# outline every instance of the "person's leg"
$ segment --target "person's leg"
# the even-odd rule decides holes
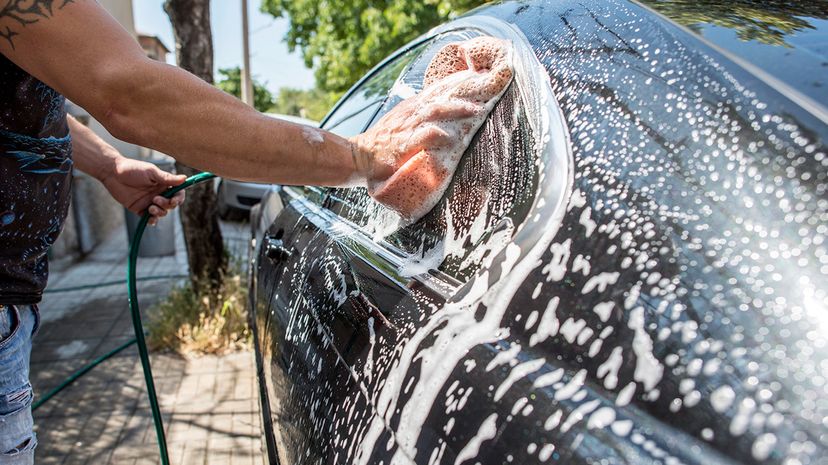
[[[34,463],[34,452],[37,442],[33,429],[31,406],[33,395],[29,377],[29,368],[32,338],[37,326],[39,317],[36,306],[0,306],[0,465],[30,465]]]

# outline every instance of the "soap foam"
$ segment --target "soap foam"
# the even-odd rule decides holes
[[[306,142],[312,146],[320,144],[324,142],[324,138],[321,132],[317,129],[308,126],[302,125],[302,135]]]
[[[424,79],[423,100],[434,104],[421,108],[414,117],[424,118],[423,112],[446,111],[445,119],[434,122],[420,129],[424,131],[435,131],[438,143],[429,150],[421,150],[403,163],[392,176],[380,183],[369,186],[369,193],[377,200],[395,210],[408,222],[414,222],[430,211],[441,199],[461,158],[473,138],[508,87],[513,76],[512,57],[512,45],[507,41],[491,37],[479,37],[460,43],[448,44],[436,54],[427,68]],[[448,109],[471,102],[473,109],[468,116],[458,116]]]
[[[488,33],[507,38],[518,46],[514,50],[517,73],[515,77],[516,90],[531,116],[528,120],[536,144],[533,150],[539,155],[538,168],[540,174],[536,197],[546,201],[535,203],[529,216],[540,215],[546,220],[541,223],[524,222],[508,233],[509,240],[503,242],[492,237],[476,247],[491,249],[483,269],[468,284],[467,290],[456,300],[451,300],[429,315],[423,324],[397,347],[393,361],[378,392],[374,395],[376,410],[365,429],[357,436],[353,464],[374,463],[373,451],[380,447],[379,437],[391,429],[397,442],[397,449],[390,463],[402,463],[417,455],[422,438],[432,431],[426,422],[448,383],[461,365],[467,373],[474,369],[474,361],[466,358],[470,350],[477,345],[499,339],[507,331],[506,310],[529,274],[535,270],[558,232],[572,188],[572,158],[563,116],[553,94],[549,77],[520,31],[496,18],[478,17],[466,24],[462,19],[455,23],[472,28],[482,28]],[[450,208],[446,208],[447,233],[440,244],[433,248],[448,255],[462,244],[468,233],[456,234]],[[627,420],[616,420],[611,425],[613,432],[629,433],[632,423]],[[547,420],[545,427],[549,431],[563,421],[560,409]],[[543,380],[554,384],[552,377],[565,376],[554,372]],[[631,383],[625,395],[632,397],[636,384]],[[500,273],[492,265],[493,261],[501,262]],[[485,310],[481,319],[477,311],[481,303]],[[496,273],[497,279],[490,282],[489,272]],[[508,261],[500,261],[499,255],[508,255]],[[477,455],[485,454],[487,450],[477,448]]]

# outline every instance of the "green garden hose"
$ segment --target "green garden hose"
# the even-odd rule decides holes
[[[74,372],[57,386],[38,398],[33,404],[31,408],[33,412],[47,402],[53,397],[100,364],[124,350],[137,342],[137,338],[132,338],[105,354],[95,359],[86,365]],[[87,284],[67,287],[46,289],[44,293],[53,293],[72,292],[125,284],[125,280],[116,280],[114,281],[108,281],[92,284]],[[144,276],[136,278],[136,282],[159,280],[180,279],[190,277],[186,274],[167,274],[163,275]]]
[[[48,392],[33,403],[31,408],[33,412],[57,394],[83,376],[101,363],[107,360],[137,342],[137,338],[132,338],[116,348],[105,354],[97,358],[85,366],[73,373],[57,386]]]
[[[36,410],[58,393],[100,364],[133,344],[137,344],[142,366],[157,437],[162,465],[170,465],[163,424],[151,369],[148,350],[145,339],[137,297],[137,281],[188,277],[188,275],[169,275],[136,277],[136,267],[140,242],[150,217],[149,213],[145,213],[138,224],[130,245],[127,266],[127,285],[129,301],[129,306],[135,334],[135,338],[129,340],[107,353],[97,358],[68,377],[59,385],[47,393],[32,404],[32,411]],[[215,177],[212,173],[204,172],[189,177],[181,184],[164,191],[161,195],[166,198],[170,198],[177,193],[195,184],[209,180]],[[120,284],[123,281],[110,281],[101,283],[54,289],[46,292],[68,292]]]
[[[169,465],[169,458],[163,424],[150,365],[149,355],[144,335],[140,314],[137,295],[136,274],[136,267],[140,242],[150,217],[149,213],[145,213],[139,222],[130,246],[127,268],[127,284],[130,310],[139,354],[141,361],[156,433],[162,465]],[[160,195],[166,198],[170,198],[178,192],[198,183],[206,181],[216,177],[212,173],[204,172],[187,178],[183,183],[167,190]]]

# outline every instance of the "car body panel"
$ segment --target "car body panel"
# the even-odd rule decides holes
[[[443,204],[418,223],[388,235],[389,217],[360,191],[279,189],[282,208],[263,240],[281,241],[288,254],[259,252],[255,290],[257,330],[279,457],[286,463],[702,463],[821,463],[826,455],[826,298],[828,210],[825,141],[828,129],[821,116],[685,29],[635,3],[619,1],[508,2],[482,8],[425,36],[410,46],[427,56],[429,41],[453,34],[511,34],[515,44],[530,43],[538,67],[521,62],[513,89],[531,123],[514,125],[508,132],[525,132],[533,141],[523,162],[540,173],[522,188],[531,190],[530,212],[507,222],[508,210],[487,211],[491,202],[468,202],[481,184],[486,201],[493,185],[472,180],[494,173],[478,167],[516,140],[491,136],[507,120],[494,112],[459,169]],[[483,250],[468,274],[446,266],[445,253]],[[532,99],[544,93],[538,85],[548,85],[554,97],[533,108]],[[396,86],[388,99],[368,122],[399,100]],[[572,165],[546,172],[556,154]],[[371,77],[394,63],[395,55],[354,88],[372,83]],[[440,267],[429,267],[432,249],[440,249]],[[539,123],[554,126],[558,117],[561,128],[538,131]],[[525,77],[542,69],[545,82]],[[419,230],[423,247],[419,257],[415,241]],[[417,58],[404,69],[416,75]]]
[[[701,37],[714,47],[756,74],[763,75],[773,81],[776,89],[785,88],[784,92],[815,113],[828,114],[826,107],[828,100],[828,2],[822,1],[784,2],[745,0],[734,1],[710,1],[702,2],[688,1],[640,0],[642,4],[684,26],[693,33]]]
[[[269,188],[268,184],[246,182],[231,180],[225,180],[223,179],[219,188],[219,192],[226,204],[233,208],[241,210],[248,210],[255,204],[260,202],[262,198]]]

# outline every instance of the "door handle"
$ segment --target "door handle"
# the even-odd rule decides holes
[[[264,253],[270,260],[277,263],[285,261],[291,257],[292,253],[289,249],[285,247],[283,241],[279,238],[270,235],[266,235],[264,241]]]

